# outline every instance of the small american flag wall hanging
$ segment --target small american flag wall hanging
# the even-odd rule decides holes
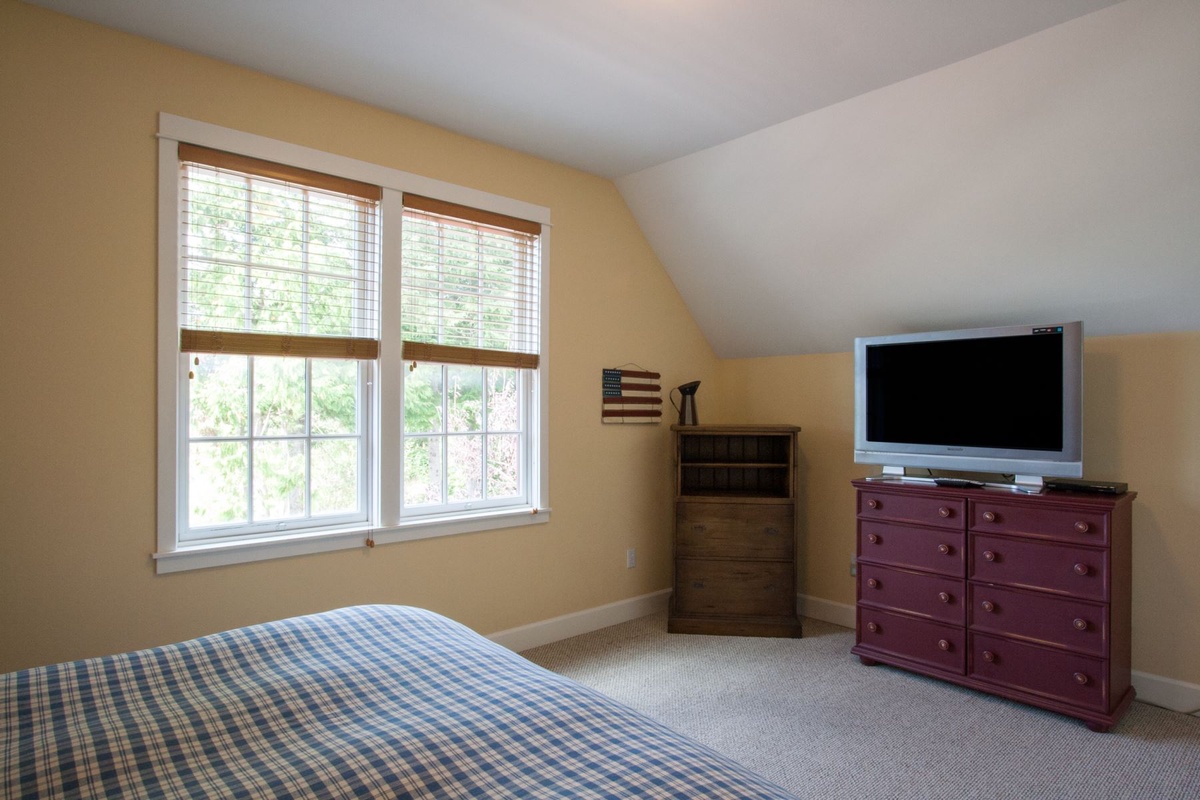
[[[605,368],[602,377],[602,423],[660,423],[662,419],[662,407],[660,373],[620,368],[609,369]]]

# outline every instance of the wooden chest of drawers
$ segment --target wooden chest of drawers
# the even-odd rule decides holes
[[[673,536],[674,578],[668,623],[669,632],[727,635],[800,636],[800,625],[796,614],[795,467],[796,426],[708,426],[674,426],[677,464],[675,524]]]
[[[1136,493],[1110,496],[1049,492],[1033,496],[986,489],[955,489],[917,484],[873,482],[857,480],[858,589],[856,653],[865,664],[886,663],[1082,719],[1094,730],[1107,730],[1120,719],[1135,695],[1130,678],[1131,509]]]

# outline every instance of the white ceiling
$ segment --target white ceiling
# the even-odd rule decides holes
[[[1083,319],[1089,336],[1200,328],[1200,73],[1200,3],[1190,0],[432,0],[25,0],[38,5],[358,100],[454,131],[612,178],[718,356],[739,357],[848,351],[855,335]]]
[[[28,0],[38,5],[361,101],[481,139],[614,178],[688,154],[976,54],[1117,2],[1112,0],[72,0]]]

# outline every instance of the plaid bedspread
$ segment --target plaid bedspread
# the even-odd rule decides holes
[[[455,622],[425,610],[392,606],[363,606],[242,628],[165,647],[26,670],[0,676],[3,797],[440,798],[474,797],[489,798],[784,798],[790,795],[725,758],[598,693],[534,665]]]

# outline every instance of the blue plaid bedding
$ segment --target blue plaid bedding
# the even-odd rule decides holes
[[[3,797],[440,798],[786,798],[790,795],[716,753],[590,689],[534,665],[455,622],[425,610],[392,606],[362,606],[238,629],[169,646],[0,675],[0,694]]]

